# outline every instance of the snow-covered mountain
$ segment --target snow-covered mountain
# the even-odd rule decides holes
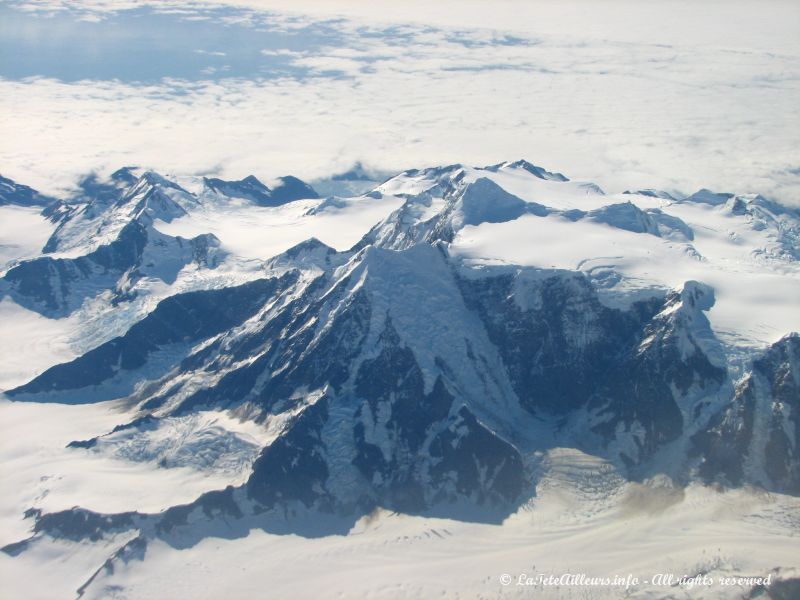
[[[49,206],[46,216],[58,225],[44,246],[42,256],[20,262],[7,270],[3,276],[0,293],[11,297],[22,306],[53,317],[65,316],[81,307],[85,301],[107,291],[111,292],[111,302],[116,303],[127,296],[136,294],[136,284],[143,278],[158,279],[166,283],[173,283],[182,269],[190,264],[213,269],[220,260],[219,241],[212,235],[202,235],[189,239],[164,235],[152,226],[156,220],[168,221],[187,214],[182,205],[193,201],[192,197],[178,186],[149,171],[137,178],[126,168],[112,175],[112,185],[84,181],[83,190],[92,195],[79,197],[75,202]]]
[[[800,316],[795,302],[800,295],[800,213],[763,197],[701,191],[687,197],[652,190],[608,196],[598,187],[518,160],[480,168],[457,165],[402,172],[358,197],[319,199],[307,185],[288,177],[271,190],[252,177],[235,182],[204,178],[195,193],[152,172],[117,171],[107,183],[92,182],[92,196],[59,207],[42,256],[13,265],[2,278],[6,300],[54,319],[67,316],[89,299],[109,294],[111,304],[125,308],[153,277],[169,285],[192,270],[191,287],[168,287],[137,313],[123,312],[123,326],[61,364],[43,364],[35,375],[5,391],[13,401],[80,405],[110,400],[119,412],[113,426],[69,443],[70,451],[172,468],[210,469],[245,474],[227,486],[165,511],[99,511],[86,507],[47,511],[31,504],[32,537],[4,547],[11,556],[24,556],[40,545],[68,540],[125,540],[80,590],[101,593],[100,579],[113,579],[115,565],[142,559],[150,543],[193,546],[209,535],[239,538],[255,527],[312,536],[348,531],[358,519],[379,510],[472,522],[501,523],[542,492],[552,474],[548,459],[563,447],[598,459],[624,481],[648,483],[666,477],[676,485],[756,486],[782,495],[800,492]],[[185,238],[167,232],[196,230],[229,211],[251,211],[295,228],[309,239],[280,249],[255,238],[244,258],[224,230]],[[205,416],[233,417],[262,433],[246,434],[229,425],[209,426]],[[350,219],[351,243],[336,243],[339,228]],[[219,268],[238,273],[222,279],[209,274]],[[374,221],[351,219],[354,214],[372,214]]]
[[[271,189],[258,180],[255,176],[251,175],[240,181],[227,181],[216,178],[204,178],[203,182],[208,191],[230,198],[237,198],[251,201],[260,206],[277,206],[301,199],[315,199],[319,197],[313,188],[296,177],[290,176],[280,177]]]
[[[37,206],[44,207],[56,201],[54,199],[42,194],[28,186],[18,184],[7,178],[0,176],[0,206],[9,205],[15,205],[28,207],[33,206]]]

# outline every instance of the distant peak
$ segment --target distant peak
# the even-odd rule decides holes
[[[477,225],[484,222],[497,223],[513,220],[526,213],[544,216],[549,212],[545,207],[536,203],[529,203],[510,193],[489,178],[481,177],[465,187],[460,199],[463,222],[456,225]]]
[[[316,266],[322,268],[326,268],[330,266],[332,260],[334,260],[338,253],[336,249],[327,245],[316,238],[312,237],[291,247],[282,253],[274,257],[267,262],[267,270],[276,269],[297,268],[303,266]]]
[[[253,175],[249,175],[241,180],[225,180],[217,178],[203,178],[204,183],[207,188],[224,196],[252,201],[261,206],[278,206],[298,199],[315,199],[319,197],[313,188],[301,180],[291,175],[278,178],[273,188],[269,188]]]
[[[272,200],[275,205],[287,203],[295,200],[306,199],[316,199],[320,197],[315,190],[308,184],[294,176],[289,175],[278,178],[278,183],[273,188],[271,192]]]
[[[188,195],[188,192],[176,183],[152,170],[148,170],[143,172],[133,185],[130,186],[128,190],[122,198],[120,202],[124,203],[138,196],[141,192],[149,189],[166,188],[176,190]]]
[[[677,200],[677,198],[671,194],[662,190],[660,190],[649,188],[634,191],[628,190],[624,191],[623,194],[628,195],[640,195],[648,197],[657,198],[673,201]]]
[[[158,173],[152,170],[147,170],[141,175],[140,180],[155,185],[160,185],[175,186],[175,184],[164,177]]]
[[[244,178],[240,183],[246,184],[258,187],[262,189],[268,189],[257,177],[251,174]]]
[[[703,188],[693,194],[685,198],[684,202],[706,203],[713,206],[717,206],[725,203],[734,196],[734,194],[728,193],[720,193],[714,192],[705,188]]]
[[[136,173],[140,169],[135,166],[127,166],[119,169],[111,174],[112,181],[122,184],[128,185],[132,185],[137,181],[138,177]]]
[[[332,181],[372,181],[376,179],[370,172],[359,160],[347,171],[330,176]]]
[[[0,175],[0,206],[8,204],[12,204],[22,206],[46,206],[56,201],[55,199],[44,195],[26,185],[22,185]]]
[[[297,244],[286,250],[284,254],[288,256],[296,256],[304,252],[313,251],[321,249],[327,252],[329,251],[335,254],[335,249],[321,241],[315,237],[311,237]]]
[[[495,172],[501,169],[522,169],[541,179],[564,182],[569,179],[561,173],[551,172],[541,167],[535,165],[524,159],[520,159],[512,162],[508,161],[487,167],[484,169]]]

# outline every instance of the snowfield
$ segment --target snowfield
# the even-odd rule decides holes
[[[14,206],[10,205],[0,206],[0,272],[5,271],[12,261],[37,256],[52,233],[55,226],[40,214],[41,208]]]
[[[254,521],[244,537],[216,534],[186,546],[159,541],[149,545],[142,559],[115,565],[113,573],[102,570],[82,598],[150,598],[195,599],[272,597],[287,598],[554,598],[740,598],[750,591],[746,586],[660,586],[641,583],[628,589],[601,587],[517,585],[520,576],[579,574],[596,577],[635,576],[644,581],[660,574],[682,577],[767,576],[788,578],[800,576],[796,550],[800,526],[800,502],[793,497],[746,488],[724,491],[698,485],[681,488],[659,479],[643,484],[627,483],[607,462],[572,449],[554,449],[542,458],[542,475],[535,498],[499,525],[405,515],[381,510],[359,520],[347,534],[314,538],[266,533]],[[2,404],[2,455],[4,490],[2,497],[2,544],[27,537],[28,522],[19,520],[20,512],[34,505],[46,510],[64,509],[76,504],[104,511],[157,510],[192,499],[201,492],[237,482],[230,474],[159,468],[64,449],[67,440],[98,434],[120,419],[113,404],[80,406]],[[90,543],[59,540],[13,557],[0,552],[0,578],[9,597],[38,599],[70,598],[131,535]],[[512,585],[503,585],[501,575],[511,575]]]
[[[239,257],[266,260],[314,236],[331,247],[344,250],[353,246],[370,227],[402,204],[402,199],[394,197],[375,199],[368,196],[344,199],[332,198],[322,203],[316,200],[300,200],[277,208],[259,207],[244,204],[220,205],[210,204],[198,211],[169,223],[157,221],[155,225],[158,230],[169,235],[179,235],[187,238],[204,233],[212,233],[222,240],[223,247]],[[325,203],[320,211],[313,210]]]

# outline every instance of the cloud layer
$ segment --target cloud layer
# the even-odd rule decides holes
[[[453,162],[485,164],[523,156],[574,177],[592,180],[613,191],[646,186],[692,191],[703,186],[729,191],[763,193],[800,205],[800,46],[785,23],[800,14],[792,5],[777,4],[746,21],[755,4],[697,8],[692,21],[672,3],[607,2],[605,12],[582,2],[552,4],[505,3],[478,28],[484,3],[462,3],[450,26],[438,7],[425,23],[421,10],[401,14],[377,11],[366,3],[329,3],[328,8],[303,0],[290,16],[261,1],[260,10],[197,7],[157,17],[171,20],[163,41],[163,73],[141,84],[128,80],[123,61],[116,77],[105,73],[79,80],[52,72],[30,77],[2,65],[0,170],[5,174],[53,193],[68,186],[82,173],[133,163],[176,174],[210,172],[233,178],[253,173],[265,178],[287,173],[309,178],[329,174],[360,161],[386,170]],[[100,4],[89,9],[67,11],[49,22],[101,18],[125,31],[125,21],[150,10],[105,12],[120,5]],[[187,31],[196,31],[197,19],[216,43],[176,44]],[[46,29],[48,19],[39,2],[28,16]],[[184,54],[190,56],[191,77],[181,70]],[[121,38],[120,49],[136,47],[138,40]],[[331,5],[346,15],[333,20]],[[530,6],[538,6],[540,18],[533,18]]]

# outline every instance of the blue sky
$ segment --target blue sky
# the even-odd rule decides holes
[[[27,77],[42,76],[69,82],[93,79],[153,84],[167,78],[198,81],[228,78],[274,78],[287,75],[301,78],[307,69],[291,67],[291,52],[305,50],[341,43],[334,22],[309,23],[287,28],[282,21],[267,13],[256,16],[236,8],[218,8],[190,14],[159,11],[147,6],[103,15],[101,19],[87,20],[83,14],[67,10],[44,15],[35,11],[24,11],[3,5],[0,9],[0,55],[10,59],[0,62],[0,74],[5,78],[19,80]]]
[[[762,192],[791,203],[800,203],[800,35],[800,9],[793,3],[698,3],[620,0],[604,2],[450,1],[397,3],[299,0],[290,5],[271,0],[213,3],[42,0],[0,6],[0,131],[0,173],[53,192],[70,187],[86,171],[109,172],[122,164],[137,164],[176,174],[210,173],[237,178],[252,173],[266,179],[289,172],[308,178],[329,174],[359,161],[385,170],[454,162],[485,164],[523,157],[578,178],[594,180],[610,190],[655,186],[691,192],[702,186],[740,192]]]

